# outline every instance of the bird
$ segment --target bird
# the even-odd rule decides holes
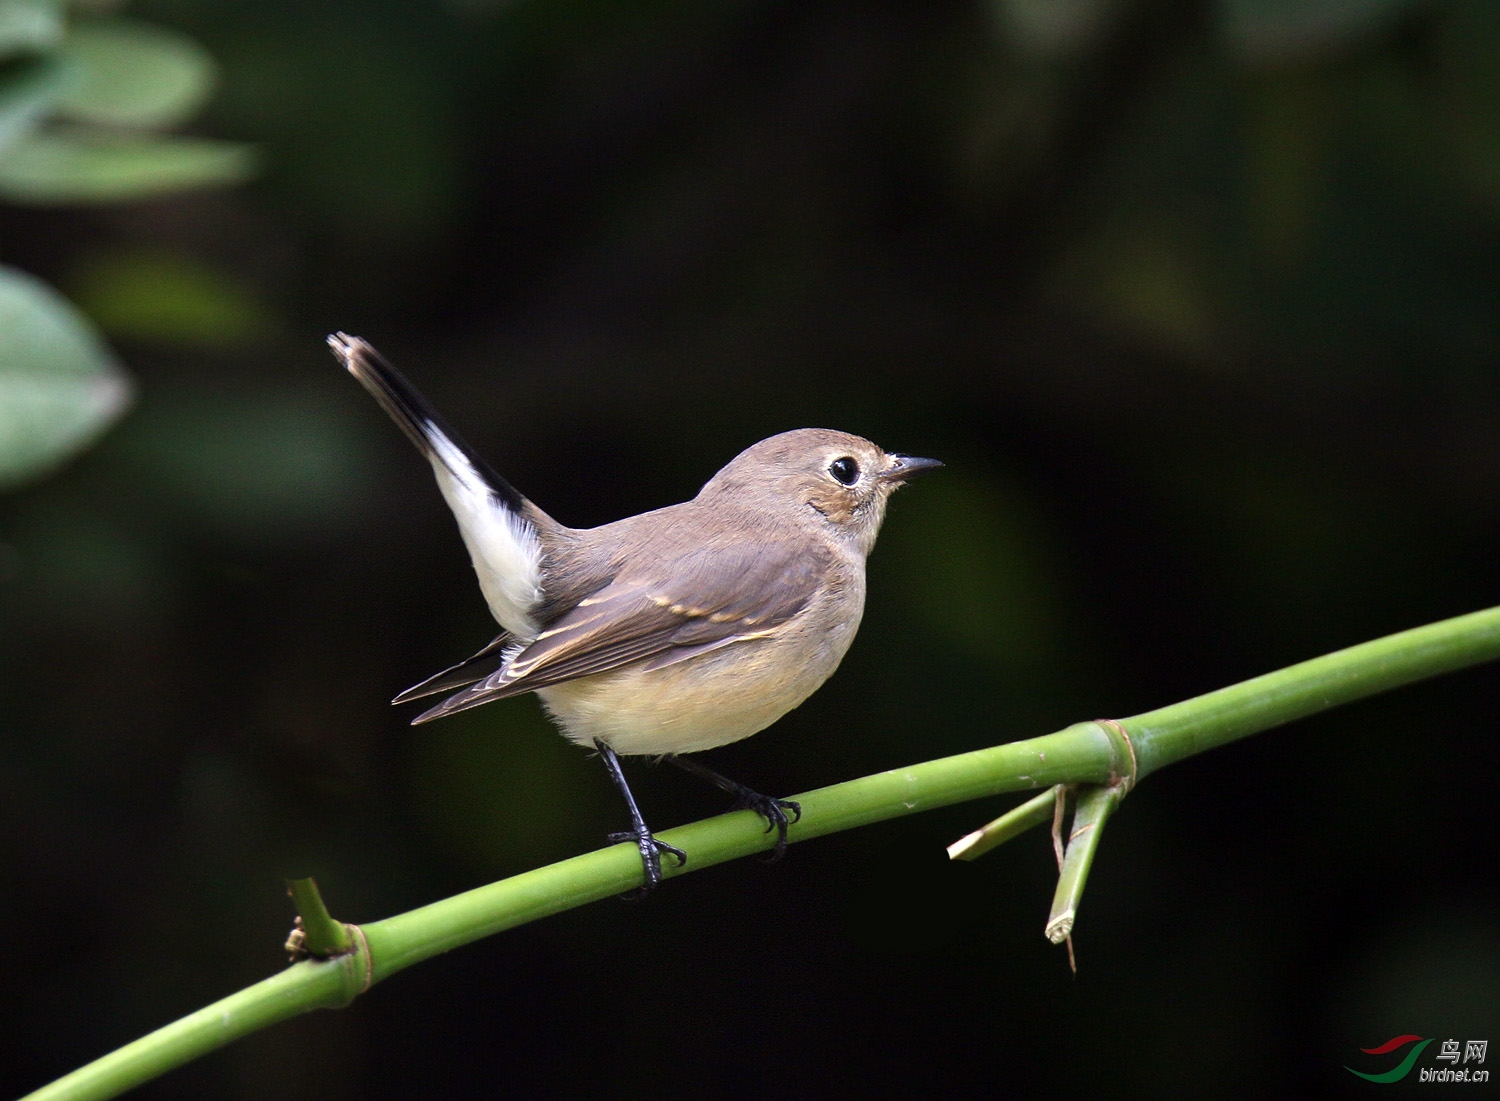
[[[444,699],[411,720],[419,724],[508,697],[535,692],[566,738],[597,751],[630,812],[631,828],[607,836],[638,847],[647,893],[661,882],[663,854],[685,866],[687,853],[656,838],[646,824],[621,768],[620,755],[658,757],[715,784],[778,831],[771,859],[780,859],[801,809],[794,801],[767,797],[683,756],[738,741],[762,730],[804,701],[833,674],[855,637],[866,598],[865,566],[895,489],[941,462],[886,451],[864,438],[835,430],[807,428],[783,432],[751,445],[727,463],[689,500],[588,529],[567,528],[525,497],[468,446],[404,376],[363,339],[340,332],[327,337],[331,350],[429,461],[473,563],[484,600],[502,632],[478,653],[395,696],[395,705],[447,692]]]

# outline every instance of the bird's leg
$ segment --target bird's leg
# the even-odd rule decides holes
[[[687,855],[683,850],[655,838],[646,825],[626,780],[618,758],[614,751],[600,739],[595,739],[594,743],[601,756],[614,783],[626,802],[632,821],[632,830],[608,834],[608,840],[613,843],[633,841],[638,845],[647,880],[639,892],[643,895],[659,884],[662,878],[660,854],[666,853],[676,857],[679,868],[687,863]]]
[[[801,806],[794,801],[778,799],[763,795],[696,762],[676,755],[668,755],[666,759],[678,767],[711,783],[736,797],[732,809],[752,809],[767,819],[766,833],[775,827],[778,835],[775,846],[766,863],[778,861],[786,851],[788,825],[801,819]]]

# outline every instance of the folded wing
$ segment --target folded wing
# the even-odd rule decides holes
[[[774,543],[707,547],[685,555],[657,574],[673,579],[669,587],[625,574],[585,597],[491,673],[413,720],[423,722],[498,699],[644,661],[655,669],[734,643],[760,638],[796,616],[814,596],[827,567],[828,550]]]
[[[398,704],[467,686],[496,672],[504,663],[507,651],[518,646],[508,633],[502,633],[484,648],[471,657],[448,668],[397,695],[391,702]]]

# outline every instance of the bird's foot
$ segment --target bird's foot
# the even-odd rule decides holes
[[[678,867],[686,866],[687,858],[685,851],[658,839],[643,825],[635,829],[610,833],[607,838],[611,843],[634,842],[638,847],[646,877],[646,884],[626,894],[626,898],[643,898],[662,881],[661,855],[665,854],[675,858]]]
[[[761,860],[765,863],[774,863],[784,856],[788,842],[788,825],[800,821],[801,807],[797,802],[763,795],[742,786],[731,809],[751,809],[767,820],[766,833],[774,828],[777,832],[777,841],[772,851]]]
[[[688,758],[672,755],[665,759],[683,770],[706,780],[735,797],[731,810],[752,809],[767,820],[766,832],[776,829],[777,839],[773,850],[762,862],[773,863],[784,857],[788,842],[788,825],[801,819],[801,807],[797,802],[765,796]]]

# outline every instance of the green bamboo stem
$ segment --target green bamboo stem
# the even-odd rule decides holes
[[[1500,657],[1500,608],[1491,608],[1394,634],[1313,659],[1197,697],[1121,720],[1137,754],[1137,780],[1164,766],[1286,722],[1405,685]]]
[[[1093,785],[1079,788],[1072,827],[1059,872],[1059,880],[1045,934],[1053,944],[1061,944],[1071,936],[1087,877],[1100,844],[1105,823],[1119,804],[1124,794],[1122,785]]]
[[[1056,798],[1056,788],[1052,788],[1016,807],[950,845],[947,851],[950,859],[975,860],[1002,844],[1028,830],[1052,819]]]
[[[306,956],[321,960],[329,959],[355,951],[358,939],[348,926],[334,920],[328,911],[313,878],[286,880],[289,894],[297,908],[296,926],[286,945],[295,960]]]
[[[342,1008],[364,988],[365,965],[358,955],[347,955],[328,961],[304,961],[197,1011],[124,1046],[33,1093],[28,1098],[111,1098],[240,1038],[287,1019],[318,1008]]]
[[[897,769],[796,796],[804,815],[788,837],[796,842],[903,815],[1011,791],[1035,790],[1065,783],[1128,787],[1159,767],[1287,721],[1424,678],[1500,658],[1500,607],[1382,638],[1125,720],[1080,723],[1053,734]],[[643,872],[634,845],[617,845],[519,875],[361,927],[351,926],[357,949],[328,961],[305,961],[125,1046],[30,1095],[32,1101],[110,1098],[248,1033],[316,1008],[342,1006],[373,984],[415,963],[500,931],[640,886]],[[757,814],[742,810],[664,832],[660,838],[690,852],[686,868],[663,867],[670,878],[770,848],[774,841]]]
[[[1046,736],[976,751],[861,778],[791,797],[802,806],[802,820],[790,829],[789,841],[794,843],[891,818],[1005,792],[1048,787],[1074,777],[1105,783],[1123,766],[1116,743],[1091,724]],[[374,978],[377,982],[410,965],[493,933],[639,887],[644,879],[635,845],[624,843],[499,881],[363,927],[375,962]],[[775,836],[755,812],[739,811],[661,832],[657,837],[690,853],[686,868],[663,863],[663,876],[673,878],[773,847]]]
[[[622,843],[518,875],[379,921],[348,927],[363,943],[357,952],[327,961],[304,961],[117,1050],[29,1095],[24,1101],[92,1101],[112,1097],[250,1033],[314,1009],[342,1007],[372,984],[416,963],[495,933],[639,887],[644,879],[636,846]],[[1059,733],[884,772],[796,796],[804,814],[788,835],[793,842],[988,795],[1052,785],[1071,775],[1104,780],[1120,767],[1118,746],[1090,724],[1089,729]],[[682,870],[664,861],[663,876],[674,877],[771,848],[776,838],[753,811],[737,811],[656,834],[691,853],[690,863]]]

